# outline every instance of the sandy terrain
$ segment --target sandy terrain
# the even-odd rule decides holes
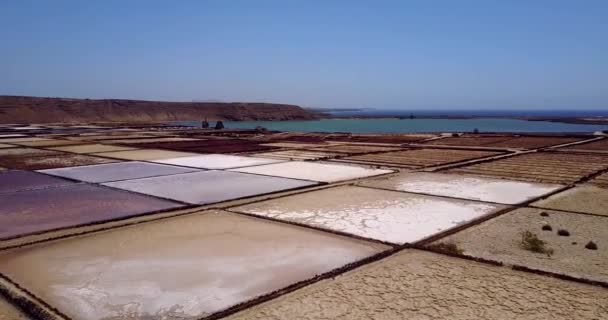
[[[547,199],[533,203],[534,206],[559,210],[573,211],[589,213],[608,216],[608,189],[587,185],[582,185],[555,195]]]
[[[437,242],[453,242],[468,255],[552,272],[587,279],[608,282],[608,226],[608,218],[539,209],[524,208],[511,212],[455,234]],[[550,256],[525,250],[520,246],[523,231],[529,231],[537,235],[542,240],[547,242],[546,246],[555,252]],[[590,240],[598,245],[598,250],[589,250],[584,247]],[[569,232],[571,236],[558,236],[557,231],[562,228]],[[544,225],[551,225],[552,231],[541,230]],[[550,216],[544,217],[539,214],[546,211]]]
[[[307,320],[360,319],[467,320],[476,319],[533,320],[544,319],[561,320],[584,319],[608,319],[608,290],[591,286],[560,280],[435,254],[411,250],[407,250],[396,255],[332,279],[323,281],[227,318],[231,320],[251,320],[260,319],[269,320],[302,319]]]

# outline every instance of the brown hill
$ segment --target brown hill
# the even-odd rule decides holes
[[[301,120],[316,119],[315,115],[295,105],[263,103],[230,103],[208,102],[170,102],[112,99],[95,100],[87,99],[53,98],[18,96],[0,96],[0,123],[62,123],[107,122],[146,122],[184,120],[202,120],[206,118],[210,120]]]

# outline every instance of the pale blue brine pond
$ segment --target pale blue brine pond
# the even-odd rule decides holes
[[[270,130],[302,132],[339,132],[362,133],[401,133],[470,132],[477,128],[480,132],[510,132],[533,133],[588,133],[598,131],[608,130],[608,125],[574,124],[544,121],[531,121],[512,119],[488,118],[478,118],[474,119],[349,119],[328,119],[304,121],[223,121],[226,129],[250,129],[260,126]],[[171,123],[176,124],[200,127],[201,121],[180,121]],[[216,125],[212,120],[211,125]]]

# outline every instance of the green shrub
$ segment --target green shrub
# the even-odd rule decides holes
[[[546,254],[547,256],[551,256],[555,252],[551,249],[546,247],[546,242],[540,239],[536,235],[529,231],[526,231],[522,233],[521,245],[523,249],[534,252]]]

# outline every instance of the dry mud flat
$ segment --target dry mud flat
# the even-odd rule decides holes
[[[0,272],[73,319],[198,319],[250,299],[263,295],[375,254],[386,249],[383,245],[373,244],[296,227],[225,213],[207,212],[115,229],[90,235],[0,252]]]
[[[608,218],[602,217],[532,208],[522,208],[482,223],[440,240],[435,243],[453,243],[467,255],[559,274],[608,283],[608,231]],[[522,248],[523,233],[527,231],[533,233],[541,240],[545,242],[545,248],[553,251],[545,253],[535,252]],[[597,246],[596,251],[585,247],[592,240]],[[558,235],[559,230],[566,230],[569,235]],[[550,226],[550,230],[543,230],[543,226]]]
[[[459,320],[482,319],[528,320],[547,319],[561,320],[584,319],[608,319],[608,290],[601,288],[537,275],[416,250],[405,250],[395,255],[331,279],[325,280],[226,318],[232,320],[248,320],[263,319],[268,320],[301,319],[319,320],[342,319],[395,319],[437,320],[450,319]]]
[[[441,165],[456,162],[499,155],[499,152],[483,151],[458,150],[436,149],[414,149],[401,151],[362,155],[351,156],[333,160],[333,161],[368,164],[373,165],[379,165],[400,167],[407,168],[421,168],[431,166]]]
[[[579,186],[557,194],[543,200],[533,203],[533,206],[551,209],[571,211],[581,212],[594,214],[608,216],[608,189],[601,188],[593,186],[586,185],[582,186]]]
[[[596,173],[601,170],[608,168],[608,155],[571,153],[545,152],[535,152],[492,161],[465,166],[446,171],[452,173],[460,173],[471,174],[519,180],[563,184],[573,183],[589,175]]]
[[[352,186],[343,186],[316,191],[255,203],[234,208],[232,210],[324,229],[395,244],[412,243],[442,231],[503,208],[499,205],[478,203],[462,200],[456,200]]]
[[[401,174],[384,178],[370,179],[360,182],[359,185],[402,191],[458,198],[507,204],[517,204],[553,191],[561,187],[560,185],[540,184],[463,175],[457,175],[434,173],[401,173]]]

